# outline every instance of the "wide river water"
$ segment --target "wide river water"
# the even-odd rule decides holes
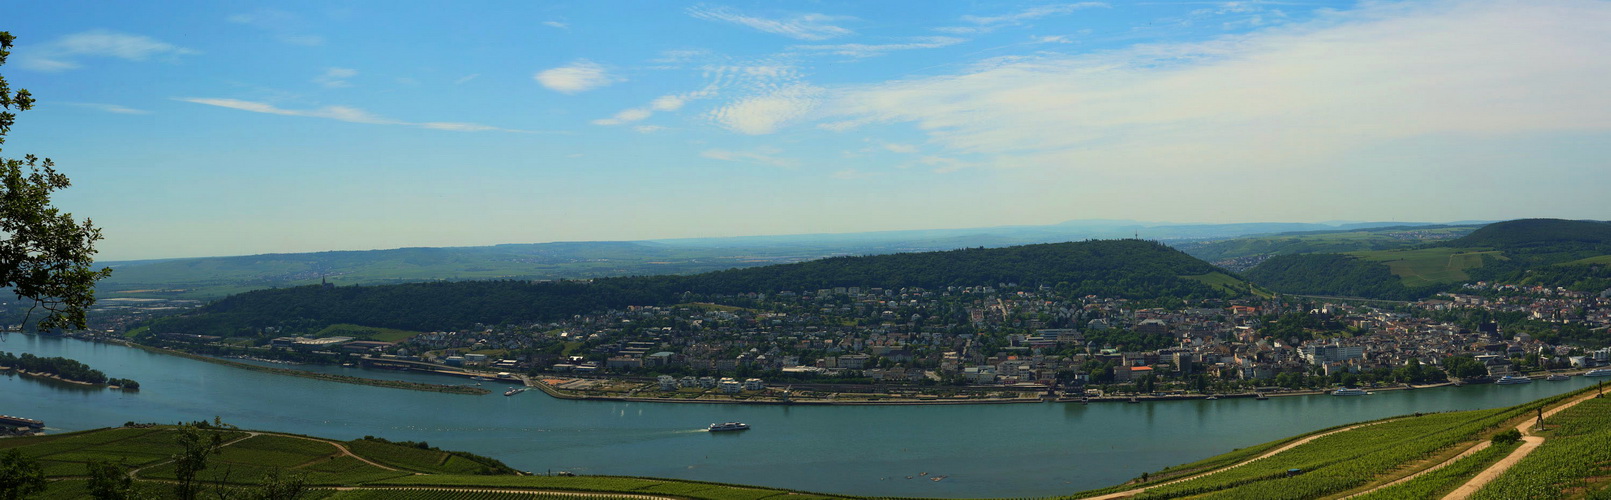
[[[804,406],[672,404],[557,400],[535,391],[509,397],[500,396],[503,385],[487,382],[496,393],[483,396],[452,395],[337,383],[261,373],[117,346],[67,339],[10,334],[0,340],[0,351],[72,358],[117,377],[139,380],[143,390],[130,393],[16,376],[0,376],[0,413],[43,420],[51,433],[121,425],[127,421],[169,423],[220,418],[237,426],[351,440],[366,435],[413,441],[490,456],[527,471],[669,477],[874,496],[975,497],[1051,496],[1115,484],[1149,471],[1320,428],[1402,414],[1509,406],[1595,384],[1593,379],[1382,392],[1366,397],[1313,396],[1143,403],[889,406]],[[376,378],[464,384],[465,379],[435,375],[335,367],[301,367]],[[709,422],[744,421],[754,428],[742,433],[703,433]]]

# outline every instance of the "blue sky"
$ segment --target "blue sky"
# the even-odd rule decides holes
[[[1611,4],[1596,1],[1250,2],[378,2],[82,2],[69,0],[11,5],[1,28],[20,37],[3,74],[42,102],[19,118],[3,154],[51,156],[76,184],[56,197],[58,205],[105,228],[100,257],[106,260],[402,247],[971,227],[1100,218],[1182,222],[1374,220],[1433,221],[1551,217],[1606,219],[1611,133]]]

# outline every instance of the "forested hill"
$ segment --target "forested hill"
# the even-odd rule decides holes
[[[606,278],[585,282],[470,281],[336,287],[311,286],[255,291],[232,296],[187,315],[156,320],[150,325],[153,331],[233,335],[273,326],[288,332],[308,331],[339,323],[417,330],[461,329],[477,323],[494,324],[546,321],[632,305],[665,305],[739,293],[792,291],[807,292],[833,287],[934,288],[1015,283],[1028,286],[1052,286],[1071,294],[1145,299],[1163,297],[1216,297],[1234,293],[1206,283],[1235,283],[1236,279],[1221,275],[1201,281],[1189,277],[1217,274],[1214,266],[1158,243],[1135,240],[1107,240],[998,248],[833,258],[807,262],[713,272],[695,275]]]
[[[1591,246],[1604,247],[1611,246],[1611,222],[1552,219],[1521,219],[1492,224],[1482,227],[1463,237],[1447,242],[1445,246],[1466,247],[1487,247],[1499,249],[1534,248],[1556,246]]]
[[[1344,254],[1328,253],[1274,256],[1244,274],[1254,283],[1282,293],[1332,295],[1401,300],[1420,299],[1469,281],[1485,281],[1562,286],[1598,292],[1606,281],[1604,269],[1596,263],[1611,262],[1611,222],[1550,219],[1521,219],[1485,225],[1460,238],[1415,247],[1378,251],[1357,251]]]

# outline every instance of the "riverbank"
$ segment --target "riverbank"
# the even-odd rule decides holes
[[[680,403],[697,403],[701,405],[799,405],[803,406],[944,405],[1009,405],[1013,403],[1038,403],[1043,401],[1039,395],[1023,394],[1013,397],[923,398],[884,394],[844,394],[838,391],[831,394],[802,397],[784,392],[780,394],[744,394],[738,395],[702,394],[680,397],[669,395],[662,397],[643,397],[635,395],[578,394],[575,390],[566,390],[556,386],[586,379],[535,379],[523,375],[526,387],[534,387],[550,397],[566,400],[585,400],[589,402]]]
[[[474,395],[485,395],[492,392],[481,387],[422,383],[391,380],[383,380],[282,368],[275,368],[228,360],[176,350],[159,348],[126,341],[112,341],[114,343],[149,352],[180,357],[215,364],[254,371],[335,382],[419,391]]]

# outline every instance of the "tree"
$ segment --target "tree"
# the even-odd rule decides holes
[[[1444,360],[1444,366],[1447,373],[1452,376],[1462,379],[1468,379],[1485,375],[1487,374],[1486,367],[1481,363],[1468,356],[1453,356]]]
[[[207,468],[209,456],[219,453],[223,437],[217,432],[203,432],[196,424],[181,426],[178,430],[178,441],[182,449],[179,453],[173,456],[176,482],[175,491],[180,500],[194,500],[199,492],[199,485],[196,480],[198,473]]]
[[[301,497],[306,489],[306,477],[301,475],[282,475],[279,469],[273,469],[265,475],[261,481],[262,486],[248,495],[251,500],[295,500]]]
[[[89,476],[88,487],[91,497],[97,500],[128,500],[137,498],[132,477],[130,477],[126,468],[121,464],[117,464],[105,461],[93,460],[86,464]]]
[[[0,455],[0,500],[18,500],[43,491],[46,487],[45,477],[42,468],[36,460],[30,457],[23,455],[15,448]]]
[[[95,242],[102,239],[101,232],[87,218],[81,223],[51,205],[50,193],[70,186],[69,177],[55,171],[53,161],[28,154],[22,159],[0,157],[0,235],[0,287],[11,288],[18,298],[33,300],[35,308],[41,307],[47,312],[34,326],[38,328],[84,328],[87,308],[94,302],[93,282],[110,274],[110,268],[92,269]],[[16,112],[30,109],[35,101],[30,92],[22,88],[12,92],[4,77],[0,75],[0,146],[15,122]],[[4,64],[15,37],[8,32],[0,32],[0,65]]]

